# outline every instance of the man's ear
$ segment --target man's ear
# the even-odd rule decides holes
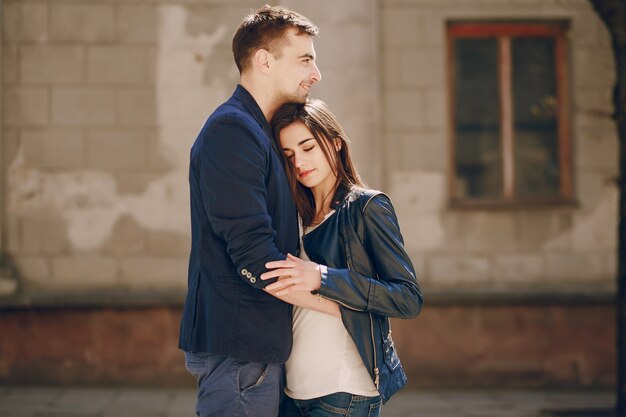
[[[258,49],[255,53],[253,57],[253,66],[259,70],[263,72],[267,72],[269,70],[271,61],[271,54],[265,49]]]

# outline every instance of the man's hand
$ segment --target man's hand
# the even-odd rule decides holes
[[[278,281],[264,288],[268,291],[275,292],[276,295],[280,296],[288,294],[295,291],[313,291],[318,290],[321,286],[321,274],[320,269],[325,267],[312,262],[306,261],[289,254],[286,260],[268,262],[265,267],[272,270],[261,275],[261,279],[265,280],[278,277]]]

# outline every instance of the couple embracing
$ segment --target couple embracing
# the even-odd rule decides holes
[[[308,99],[311,87],[322,79],[312,41],[319,31],[311,21],[292,10],[266,5],[243,19],[233,39],[233,55],[241,77],[232,97],[210,115],[190,151],[190,188],[192,239],[188,276],[188,292],[182,317],[179,347],[185,351],[186,367],[198,380],[197,416],[218,416],[379,416],[381,405],[407,382],[391,337],[389,317],[410,318],[419,315],[423,300],[412,263],[405,251],[394,208],[386,194],[366,188],[351,160],[349,141],[335,116],[322,101]]]

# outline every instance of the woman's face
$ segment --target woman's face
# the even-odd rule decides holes
[[[310,130],[302,122],[296,122],[282,129],[279,136],[281,147],[285,155],[289,160],[299,182],[305,186],[314,189],[318,189],[325,193],[330,192],[335,185],[337,177],[323,151]]]

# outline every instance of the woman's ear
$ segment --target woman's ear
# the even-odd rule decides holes
[[[340,138],[334,138],[333,140],[334,146],[337,152],[341,150],[342,146],[342,142]]]

